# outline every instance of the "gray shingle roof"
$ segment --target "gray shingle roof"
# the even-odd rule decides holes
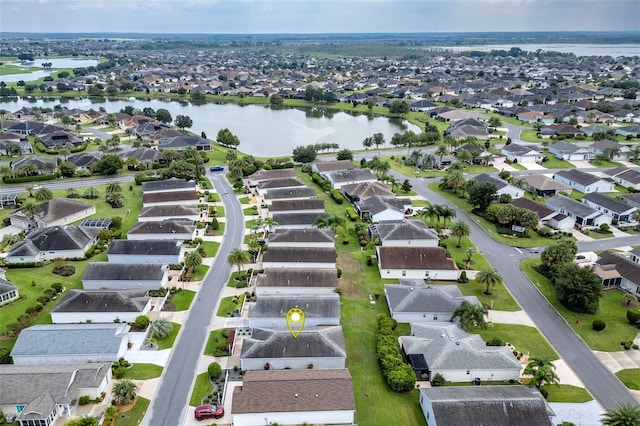
[[[274,201],[268,208],[270,212],[278,212],[306,210],[324,210],[324,200],[320,199],[300,199],[296,200],[286,200]]]
[[[269,235],[268,240],[269,242],[286,243],[313,243],[334,242],[335,239],[333,235],[333,231],[326,229],[309,228],[307,229],[277,229]]]
[[[196,207],[189,206],[178,204],[174,205],[165,205],[144,207],[140,212],[139,217],[143,218],[146,217],[169,217],[178,218],[182,217],[198,215],[201,211]]]
[[[337,271],[330,269],[294,269],[272,268],[266,268],[264,272],[255,276],[255,285],[263,287],[316,287],[333,288],[337,287]]]
[[[163,221],[156,221],[138,222],[131,227],[128,234],[176,234],[174,233],[182,234],[186,233],[191,234],[195,231],[196,227],[189,222],[168,220]]]
[[[180,253],[183,243],[172,240],[122,240],[114,239],[108,249],[108,254],[119,254],[142,255],[152,256],[165,255],[177,255]]]
[[[262,181],[257,184],[257,189],[276,189],[283,188],[300,187],[305,186],[305,183],[296,177],[285,177],[283,178],[278,178]]]
[[[152,203],[173,201],[174,202],[179,203],[182,201],[191,201],[199,199],[199,194],[194,190],[175,190],[177,191],[165,192],[158,192],[144,193],[142,199],[143,197],[143,203]]]
[[[249,318],[262,318],[285,317],[288,310],[294,307],[299,307],[304,311],[307,318],[313,318],[340,317],[340,302],[338,293],[314,295],[288,295],[284,294],[272,295],[262,295],[257,298],[256,302],[249,304]]]
[[[321,213],[275,213],[271,216],[280,226],[295,225],[306,225],[313,226],[318,217],[327,218],[330,216],[328,213],[323,212]]]
[[[381,241],[408,240],[430,240],[439,238],[436,232],[428,227],[422,220],[412,220],[402,219],[404,220],[392,221],[381,221],[375,225],[371,225],[370,228],[374,234],[378,235]]]
[[[324,175],[330,176],[332,181],[336,183],[356,181],[371,180],[376,180],[377,178],[376,174],[369,169],[363,169],[353,168],[355,169],[338,170],[324,173]]]
[[[312,197],[316,195],[316,191],[315,188],[307,187],[302,188],[293,188],[271,189],[264,195],[265,199],[275,200],[280,199],[295,198]]]
[[[303,358],[312,357],[335,358],[346,358],[346,352],[343,334],[341,326],[334,326],[323,328],[305,328],[295,339],[288,330],[277,331],[269,329],[253,328],[251,338],[245,338],[242,345],[241,358]]]
[[[5,279],[1,278],[0,279],[0,295],[16,290],[18,287]]]
[[[634,283],[640,286],[640,264],[636,263],[613,252],[608,250],[601,253],[597,262],[598,265],[615,265],[615,269],[621,276]]]
[[[42,393],[28,403],[17,416],[16,420],[34,420],[47,419],[49,414],[54,410],[56,404],[51,395],[47,393]]]
[[[463,301],[468,301],[474,304],[480,304],[479,300],[474,296],[463,296],[457,286],[453,285],[443,285],[425,286],[423,280],[401,280],[402,285],[390,284],[385,284],[385,291],[390,310],[395,313],[423,313],[427,312],[432,313],[451,313],[460,306]]]
[[[585,194],[582,199],[603,207],[607,209],[612,212],[620,214],[628,211],[634,208],[633,207],[606,195],[596,192],[593,193]]]
[[[393,210],[404,213],[404,206],[412,205],[410,199],[406,198],[384,197],[378,196],[374,196],[362,201],[356,203],[357,207],[360,212],[367,212],[373,215],[380,213],[387,210]]]
[[[51,312],[141,312],[150,299],[146,290],[79,290],[73,289],[67,293]]]
[[[342,191],[351,199],[362,200],[378,195],[383,196],[394,196],[394,194],[388,186],[380,182],[362,182],[358,183],[350,184],[341,187]]]
[[[37,228],[32,230],[26,235],[25,240],[14,245],[9,252],[9,256],[30,255],[34,255],[41,251],[72,250],[83,249],[90,241],[94,239],[100,230],[92,228],[71,226],[57,226],[46,228]]]
[[[263,256],[263,262],[277,262],[310,263],[336,263],[336,248],[322,247],[312,248],[306,247],[270,247]]]
[[[161,264],[122,264],[107,262],[93,262],[88,264],[81,280],[122,280],[126,281],[133,280],[159,280],[164,276],[165,267]]]
[[[271,170],[259,170],[255,172],[251,175],[249,177],[250,180],[257,182],[280,178],[293,177],[297,176],[294,169],[273,169]]]
[[[546,200],[545,204],[550,207],[558,210],[563,209],[567,212],[572,213],[573,216],[584,218],[598,212],[592,208],[587,205],[568,197],[558,194]]]
[[[560,176],[564,178],[582,185],[587,186],[595,183],[601,180],[601,179],[595,176],[577,169],[569,169],[567,170],[560,170],[555,173],[556,176]]]
[[[143,193],[159,191],[176,190],[195,190],[196,186],[194,182],[190,181],[186,181],[185,179],[172,178],[167,180],[157,181],[143,182],[142,187]]]
[[[63,198],[55,198],[42,203],[39,207],[38,216],[46,223],[48,223],[63,218],[90,208],[92,205],[78,200]]]
[[[529,146],[512,143],[513,144],[505,145],[501,150],[506,151],[515,155],[523,155],[527,154],[532,153],[536,155],[541,154],[541,152],[534,148],[529,147]]]
[[[485,173],[481,173],[472,179],[480,184],[489,183],[495,185],[498,190],[503,188],[509,185],[509,183],[499,178]]]
[[[311,164],[313,166],[315,165],[319,173],[339,170],[352,169],[356,168],[356,165],[350,160],[339,160],[337,161],[317,161]]]
[[[562,191],[571,189],[570,187],[564,184],[544,175],[537,175],[532,174],[528,175],[521,175],[516,178],[525,182],[530,186],[536,189],[541,190],[558,190]]]
[[[444,248],[440,247],[388,247],[382,246],[377,248],[379,261],[382,269],[418,269],[425,270],[429,269],[450,270],[458,270],[455,263],[451,258],[446,258]]]

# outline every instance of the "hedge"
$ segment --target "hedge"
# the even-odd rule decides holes
[[[358,218],[358,216],[354,209],[352,207],[348,207],[347,209],[346,207],[346,213],[350,220],[352,221],[356,221]]]
[[[141,185],[145,182],[156,181],[162,180],[162,178],[154,176],[148,176],[141,174],[137,174],[134,179],[136,184],[137,185]]]
[[[341,204],[344,202],[344,198],[340,191],[336,189],[331,189],[330,192],[330,194],[333,199],[337,204]]]
[[[35,143],[36,148],[39,152],[48,154],[53,155],[58,155],[59,153],[59,149],[55,149],[47,148],[44,144],[43,142],[39,141]],[[82,143],[82,144],[69,150],[70,153],[76,153],[80,152],[85,151],[88,145],[87,143]]]
[[[376,340],[377,355],[389,388],[395,392],[406,392],[415,388],[416,376],[411,366],[410,366],[403,361],[402,355],[396,339],[394,335],[394,330],[397,325],[397,321],[386,315],[380,315],[378,318],[378,332]]]
[[[60,178],[60,173],[56,172],[50,175],[46,174],[41,174],[33,176],[11,177],[3,177],[3,182],[8,184],[17,183],[37,182],[42,181],[54,180]]]
[[[635,312],[631,310],[628,310],[626,316],[628,320],[632,325],[636,325],[636,326],[640,325],[640,312]]]

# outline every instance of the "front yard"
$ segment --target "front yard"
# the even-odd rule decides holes
[[[486,341],[496,338],[502,339],[503,341],[512,345],[520,352],[531,357],[544,357],[553,360],[559,359],[559,356],[538,330],[533,327],[521,325],[507,324],[493,324],[491,328],[483,329],[475,328],[471,330],[474,333],[478,334]]]

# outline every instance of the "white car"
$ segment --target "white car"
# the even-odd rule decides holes
[[[36,184],[37,185],[33,185],[33,190],[38,190],[42,188],[42,185]]]

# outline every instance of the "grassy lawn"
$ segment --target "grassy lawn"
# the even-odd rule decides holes
[[[619,371],[615,373],[618,378],[630,389],[636,390],[640,390],[640,368],[635,368],[633,369],[624,369]]]
[[[235,279],[238,275],[238,271],[234,271],[236,272],[232,272],[227,284],[228,287],[241,288],[245,288],[247,285],[246,281],[238,281]],[[242,275],[246,275],[246,271],[242,271]]]
[[[598,168],[614,168],[622,166],[622,163],[617,162],[609,160],[601,160],[595,159],[590,161],[590,164]]]
[[[245,216],[254,216],[258,215],[258,209],[256,205],[246,208],[243,209],[243,212]]]
[[[557,159],[554,154],[550,154],[548,150],[542,149],[541,152],[547,157],[547,161],[541,163],[542,166],[548,169],[563,169],[576,168],[573,164],[567,161],[563,160]]]
[[[544,142],[549,140],[547,139],[543,139],[538,137],[537,133],[539,133],[534,129],[527,129],[522,131],[520,135],[520,139],[523,141],[530,142]],[[522,123],[519,124],[522,125]]]
[[[491,295],[484,295],[485,287],[477,284],[474,279],[469,281],[471,282],[464,284],[457,284],[462,294],[466,296],[476,296],[479,300],[487,309],[491,309],[503,311],[516,311],[521,310],[521,308],[504,285],[500,285],[491,288]]]
[[[591,230],[587,232],[582,231],[584,232],[583,233],[591,238],[596,239],[605,239],[614,237],[614,234],[611,232],[607,233],[603,233]]]
[[[204,355],[215,356],[228,356],[229,352],[226,350],[227,344],[227,337],[224,336],[224,329],[219,329],[211,331],[204,350]]]
[[[250,201],[249,197],[241,197],[240,196],[239,201],[242,205],[247,205],[251,202]]]
[[[604,292],[600,300],[600,306],[597,314],[593,315],[573,312],[560,303],[556,297],[555,290],[550,280],[533,269],[533,265],[539,263],[539,259],[527,259],[521,262],[521,268],[529,278],[568,323],[581,337],[591,349],[602,351],[617,351],[621,349],[619,342],[633,339],[639,331],[626,320],[626,307],[622,305],[623,297],[623,292],[619,290],[608,290]],[[598,319],[605,321],[607,325],[605,331],[597,332],[592,329],[592,321]]]
[[[519,351],[532,357],[545,357],[551,360],[559,359],[558,355],[551,346],[537,329],[529,326],[509,324],[493,324],[493,327],[484,330],[476,328],[472,329],[471,331],[480,335],[486,341],[495,338],[500,338],[512,345]]]
[[[171,303],[173,304],[177,311],[183,311],[188,310],[196,293],[190,290],[183,290],[176,293],[172,296]]]
[[[126,369],[126,378],[132,380],[145,380],[160,377],[163,371],[163,367],[153,364],[137,363]]]
[[[465,237],[461,239],[461,247],[457,247],[458,237],[450,237],[441,240],[443,244],[446,244],[446,248],[449,252],[451,256],[456,262],[462,264],[466,269],[468,256],[466,252],[468,248],[472,248],[477,251],[475,253],[471,258],[471,262],[469,264],[469,269],[474,270],[479,270],[490,267],[489,263],[485,258],[477,249],[470,239]]]
[[[426,207],[432,204],[427,200],[421,199],[417,199],[419,200],[412,200],[411,204],[415,207]]]
[[[213,385],[209,382],[208,373],[204,372],[196,376],[196,379],[190,400],[189,405],[196,407],[200,405],[203,398],[213,391]]]
[[[194,272],[190,276],[192,281],[202,281],[207,272],[209,268],[209,266],[203,264],[199,266],[198,266]]]
[[[118,415],[114,423],[114,426],[129,426],[136,425],[140,424],[150,404],[150,400],[146,399],[142,397],[138,396],[134,405],[131,409],[125,412]]]
[[[586,389],[570,385],[559,384],[561,385],[546,385],[542,387],[549,392],[548,393],[547,402],[560,402],[583,403],[593,400],[593,398]]]
[[[234,310],[239,309],[242,305],[244,298],[244,294],[241,294],[237,299],[236,303],[233,300],[234,296],[225,297],[220,300],[219,308],[216,315],[221,317],[225,317],[232,313]]]
[[[171,323],[173,326],[172,330],[165,338],[161,339],[157,339],[158,349],[160,350],[172,348],[176,338],[180,330],[181,325],[177,323]]]
[[[510,166],[518,170],[524,171],[529,169],[526,168],[526,167],[521,164],[517,163],[513,162],[515,163],[511,163]]]
[[[220,205],[216,206],[214,206],[215,208],[216,213],[215,216],[216,218],[220,218],[225,216],[225,213],[224,206]]]
[[[207,257],[215,257],[219,249],[221,243],[212,241],[203,241],[201,244],[205,251]]]

